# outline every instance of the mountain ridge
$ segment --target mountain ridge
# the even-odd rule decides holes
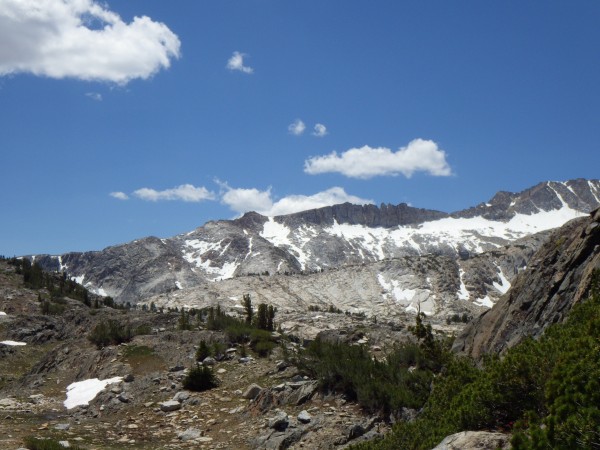
[[[600,180],[577,179],[564,182],[542,182],[520,193],[499,192],[488,202],[454,213],[415,208],[404,203],[397,205],[354,205],[347,203],[282,216],[268,217],[252,212],[233,220],[210,221],[194,230],[168,238],[147,237],[94,252],[75,252],[62,255],[38,255],[33,258],[47,270],[64,271],[98,294],[113,296],[117,301],[136,303],[150,296],[199,287],[208,283],[250,274],[272,274],[313,273],[360,264],[369,264],[390,259],[434,254],[460,260],[467,260],[487,251],[498,250],[515,241],[558,226],[600,205]],[[500,296],[490,287],[489,295],[478,290],[467,296],[470,286],[459,276],[462,295],[451,293],[457,299],[480,299],[489,306]],[[498,269],[499,264],[489,266],[488,279],[510,281],[522,267]],[[406,308],[405,296],[398,294],[396,300]],[[398,280],[388,280],[384,282],[399,287]],[[525,256],[516,259],[525,264]],[[422,288],[424,280],[418,283]]]

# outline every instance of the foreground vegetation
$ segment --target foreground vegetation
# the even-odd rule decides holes
[[[597,281],[590,297],[585,303],[576,306],[565,323],[550,326],[539,340],[528,339],[509,350],[502,358],[488,357],[480,369],[468,358],[454,356],[442,348],[441,371],[432,374],[433,388],[415,421],[400,421],[385,439],[356,446],[359,450],[374,449],[431,449],[446,436],[460,431],[481,430],[512,432],[512,447],[517,450],[600,448],[600,298]],[[415,400],[421,398],[423,388],[419,384],[410,399]],[[376,380],[371,378],[364,382],[374,386],[385,382],[385,378]],[[385,401],[395,408],[400,406],[392,401],[394,389]]]

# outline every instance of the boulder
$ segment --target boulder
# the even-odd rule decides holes
[[[432,450],[476,450],[495,449],[508,450],[510,447],[510,435],[499,433],[480,431],[464,431],[446,437]]]

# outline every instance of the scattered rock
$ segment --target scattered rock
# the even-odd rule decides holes
[[[243,398],[246,399],[252,400],[256,398],[260,393],[262,389],[259,385],[255,384],[251,384],[244,392],[242,395]]]
[[[161,411],[166,412],[170,412],[175,411],[181,409],[181,403],[175,400],[168,400],[170,401],[166,401],[159,404]]]
[[[312,420],[312,416],[305,410],[302,410],[298,415],[297,417],[298,421],[305,424],[310,422]]]
[[[216,362],[215,358],[208,356],[210,357],[206,357],[202,362],[203,365],[206,366],[213,366],[217,363]]]
[[[202,437],[202,432],[200,429],[194,428],[189,428],[184,431],[178,434],[178,439],[184,442],[186,442],[192,440],[196,440],[201,437]]]
[[[127,383],[133,382],[134,380],[135,379],[133,374],[128,374],[123,377],[123,381]]]
[[[283,411],[278,411],[274,417],[268,419],[268,427],[279,431],[283,431],[288,427],[289,423],[289,418],[287,414]]]
[[[185,401],[189,399],[190,395],[189,393],[184,391],[179,391],[181,392],[176,393],[173,398],[172,400],[182,403]]]

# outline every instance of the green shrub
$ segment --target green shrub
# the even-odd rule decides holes
[[[433,390],[417,419],[411,422],[399,422],[391,433],[382,440],[358,445],[355,449],[402,450],[428,449],[437,445],[447,435],[466,430],[504,430],[513,432],[512,448],[516,450],[534,450],[549,449],[564,450],[576,448],[600,449],[600,295],[594,286],[590,299],[573,308],[566,323],[550,325],[539,340],[527,339],[506,352],[503,358],[488,357],[481,369],[476,368],[473,361],[459,357],[452,357],[444,363],[443,371],[436,377]]]
[[[129,325],[124,325],[115,320],[109,320],[107,321],[103,321],[97,324],[92,330],[88,338],[93,343],[100,349],[106,346],[113,345],[118,345],[122,343],[129,342],[135,334]]]
[[[206,358],[212,355],[211,349],[210,348],[207,343],[203,340],[199,343],[198,349],[196,350],[195,357],[196,361],[202,361]]]
[[[197,365],[191,369],[182,382],[184,389],[198,392],[208,390],[218,386],[218,381],[211,369],[208,367]]]

